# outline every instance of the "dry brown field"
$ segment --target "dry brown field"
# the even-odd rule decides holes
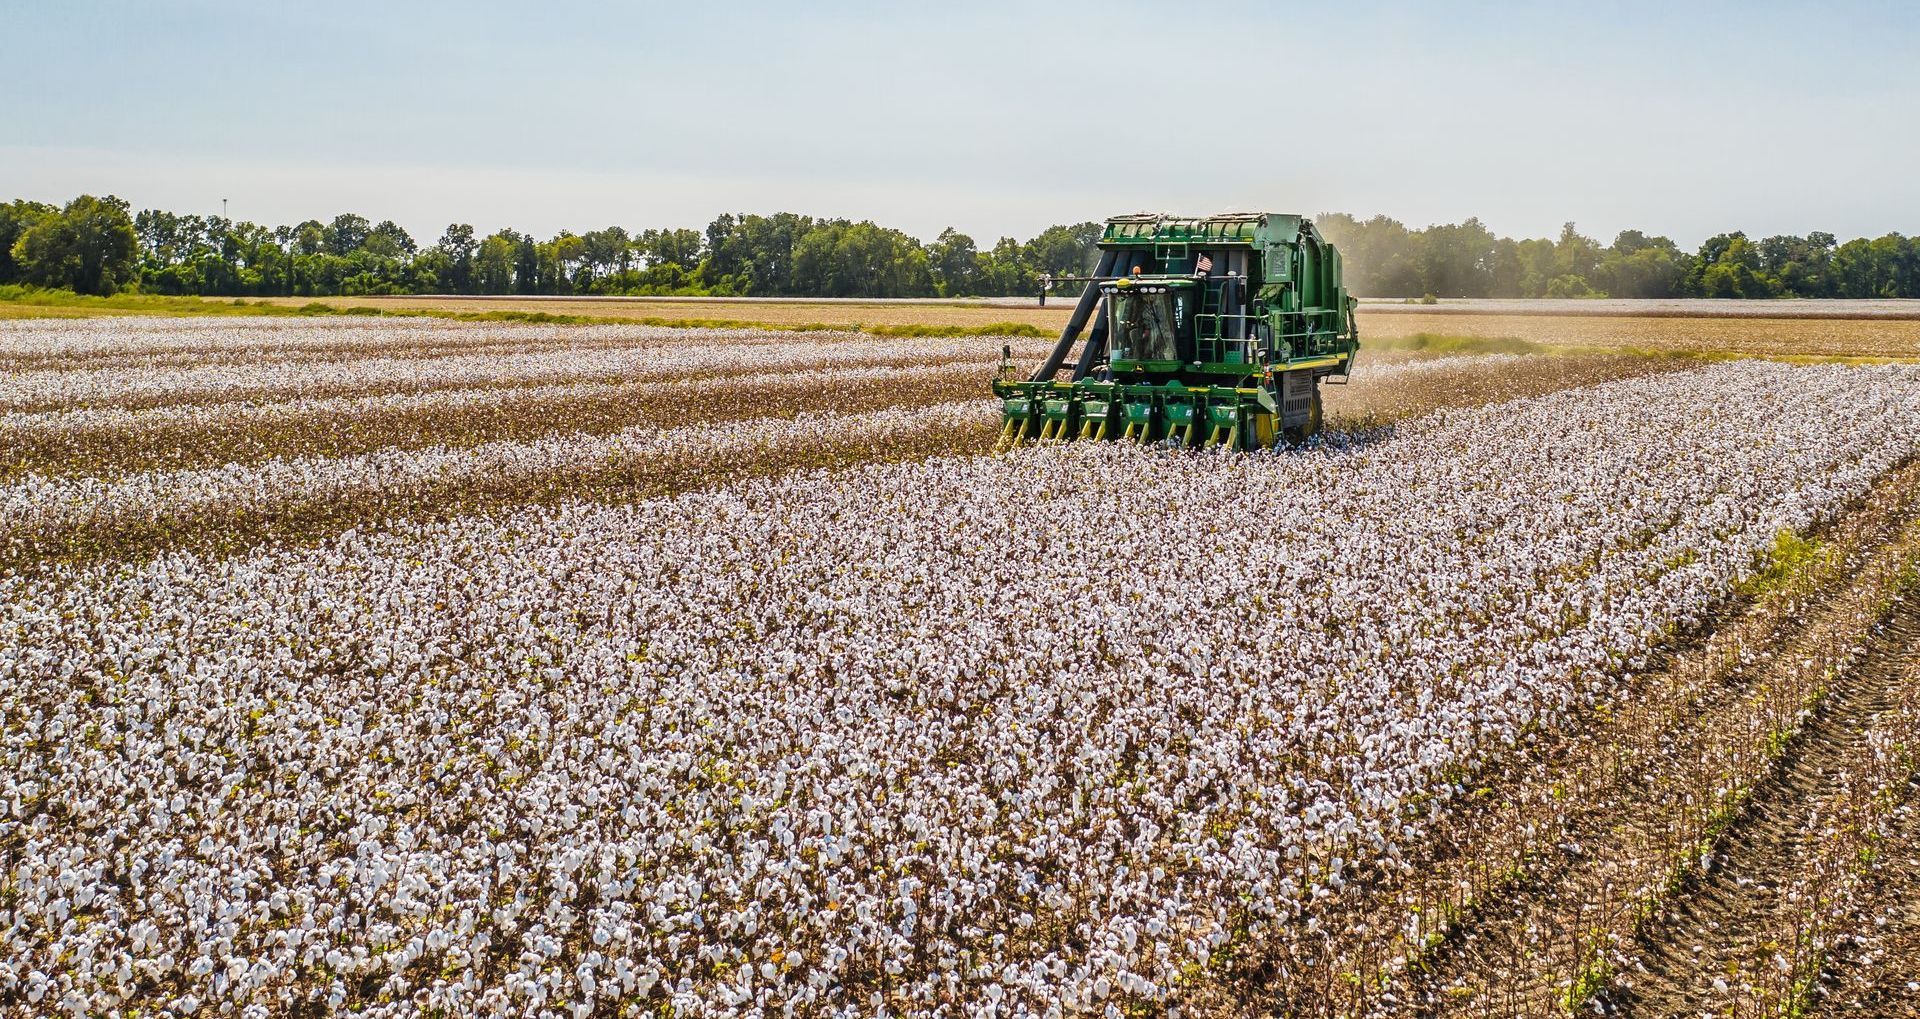
[[[510,311],[649,321],[755,323],[777,326],[820,324],[841,327],[918,325],[976,327],[1009,322],[1031,325],[1051,331],[1062,327],[1071,311],[1072,299],[1052,299],[1044,309],[1032,303],[822,300],[813,301],[651,298],[351,297],[305,298],[266,298],[269,303],[297,307],[317,301],[338,307],[365,307],[391,311],[485,312]]]
[[[1776,357],[1815,357],[1913,358],[1920,355],[1920,321],[1894,320],[1733,317],[1630,316],[1430,313],[1363,308],[1359,317],[1362,339],[1393,339],[1422,333],[1483,338],[1515,338],[1550,346],[1625,349],[1671,353],[1737,354]]]
[[[1566,302],[1544,303],[1536,314],[1513,302],[1478,310],[1363,304],[1358,317],[1363,339],[1393,340],[1420,334],[1496,339],[1513,338],[1550,346],[1661,352],[1821,358],[1920,358],[1920,320],[1883,317],[1822,317],[1800,307],[1780,308],[1777,316],[1757,313],[1773,307],[1735,314],[1707,307],[1692,315],[1679,305],[1632,315],[1613,314],[1590,300],[1573,309]],[[762,324],[779,328],[813,324],[844,328],[925,326],[975,329],[999,323],[1017,323],[1051,331],[1060,328],[1070,315],[1071,298],[1054,298],[1046,308],[1004,300],[978,302],[601,298],[336,297],[317,300],[338,307],[368,307],[390,312],[427,311],[444,313],[533,312],[666,324],[689,323]],[[274,298],[269,302],[296,307],[314,302],[310,298]]]

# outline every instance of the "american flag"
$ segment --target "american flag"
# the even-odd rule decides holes
[[[1194,272],[1194,276],[1207,276],[1211,271],[1213,264],[1210,257],[1206,253],[1202,253],[1196,258]]]

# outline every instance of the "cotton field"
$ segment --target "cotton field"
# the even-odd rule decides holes
[[[1002,341],[672,331],[232,321],[209,326],[92,321],[0,326],[0,431],[21,450],[0,484],[0,1007],[24,1015],[1124,1015],[1208,1012],[1262,982],[1317,979],[1296,960],[1340,955],[1348,899],[1402,879],[1432,827],[1466,806],[1472,776],[1586,717],[1764,572],[1783,532],[1808,533],[1840,517],[1920,449],[1920,369],[1492,356],[1362,364],[1326,439],[1286,451],[1193,453],[1082,443],[987,455],[997,411],[982,399]],[[836,411],[808,396],[909,380],[911,403]],[[399,412],[442,424],[425,446],[382,423],[355,446],[322,445],[321,424],[345,434]],[[649,412],[690,387],[724,413]],[[728,394],[777,373],[780,384],[744,404]]]

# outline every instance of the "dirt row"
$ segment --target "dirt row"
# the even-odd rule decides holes
[[[1844,932],[1820,981],[1819,994],[1807,1014],[1824,1017],[1872,1016],[1893,1019],[1920,1018],[1920,786],[1909,784],[1906,800],[1893,812],[1891,833],[1881,840],[1867,876],[1868,892],[1844,925]],[[1920,686],[1920,675],[1909,680]]]
[[[1920,560],[1920,464],[1894,472],[1804,551],[1770,571],[1697,636],[1682,637],[1666,660],[1630,679],[1621,692],[1566,730],[1543,734],[1481,773],[1461,776],[1459,795],[1426,829],[1420,850],[1400,872],[1374,875],[1316,911],[1314,959],[1291,959],[1244,975],[1231,1002],[1211,1002],[1202,1012],[1308,1015],[1559,1015],[1600,1006],[1594,999],[1631,965],[1642,936],[1749,804],[1765,800],[1787,747],[1840,677],[1859,667]],[[1337,974],[1317,985],[1277,975],[1307,970]]]
[[[1878,765],[1873,736],[1895,734],[1911,739],[1916,703],[1914,680],[1920,676],[1920,605],[1903,598],[1858,665],[1840,679],[1784,754],[1777,771],[1723,837],[1707,871],[1691,876],[1667,909],[1644,933],[1636,955],[1603,998],[1631,1015],[1665,1016],[1794,1014],[1821,995],[1847,904],[1865,891],[1860,856],[1887,841],[1886,809],[1911,792],[1911,754]]]
[[[1400,932],[1392,949],[1348,947],[1355,978],[1344,1000],[1289,1002],[1295,1012],[1394,1015],[1563,1015],[1596,1010],[1635,1015],[1785,1015],[1776,1005],[1814,1000],[1823,958],[1780,949],[1779,938],[1810,944],[1814,934],[1791,925],[1815,862],[1844,871],[1823,849],[1820,809],[1848,824],[1842,778],[1861,773],[1869,737],[1914,683],[1910,669],[1920,618],[1906,600],[1920,556],[1920,467],[1891,475],[1865,505],[1827,530],[1817,553],[1610,704],[1598,706],[1586,725],[1544,744],[1504,774],[1481,777],[1469,802],[1435,832],[1418,879],[1374,891],[1372,904],[1338,922]],[[1912,973],[1919,958],[1896,931],[1873,959],[1888,973]],[[1891,857],[1889,871],[1920,874]],[[1862,976],[1862,989],[1888,982]]]
[[[311,409],[271,406],[153,420],[149,416],[66,429],[0,431],[0,482],[28,475],[109,478],[144,471],[203,469],[295,457],[342,457],[382,449],[467,448],[490,442],[533,440],[563,432],[597,436],[637,427],[667,428],[813,413],[860,413],[985,396],[996,361],[975,359],[738,377],[493,390],[466,401],[398,400],[386,405],[375,400],[347,410],[325,405]]]

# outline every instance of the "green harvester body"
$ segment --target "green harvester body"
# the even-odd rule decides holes
[[[1305,439],[1320,428],[1320,383],[1345,383],[1358,347],[1353,301],[1344,290],[1339,255],[1305,217],[1251,212],[1200,218],[1142,214],[1108,220],[1098,245],[1100,257],[1058,342],[1038,372],[1028,381],[1013,380],[1009,360],[992,389],[1003,405],[1002,447],[1033,441],[1099,439],[1255,448]],[[1083,332],[1088,333],[1077,358],[1070,357]]]

